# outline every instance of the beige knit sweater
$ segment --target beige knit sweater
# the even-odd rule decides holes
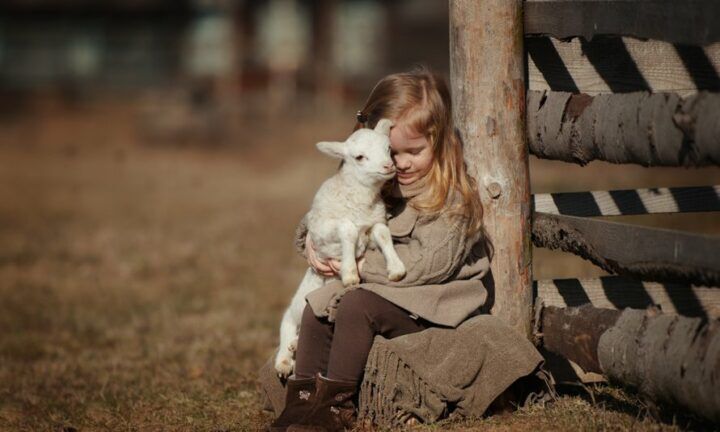
[[[369,249],[366,253],[364,262],[360,270],[361,284],[344,288],[340,281],[334,281],[307,295],[306,299],[317,316],[328,317],[332,322],[337,305],[344,294],[350,290],[360,288],[372,291],[417,316],[440,325],[455,327],[485,304],[488,294],[481,280],[489,271],[489,261],[484,240],[479,235],[469,238],[466,234],[468,222],[466,218],[445,212],[435,217],[422,215],[412,207],[412,200],[425,191],[420,182],[420,187],[402,187],[395,189],[400,198],[390,211],[388,223],[396,250],[407,270],[406,276],[398,282],[388,281],[383,254],[378,249]],[[304,254],[304,244],[307,231],[303,218],[296,232],[296,245],[299,251]],[[451,205],[461,198],[456,194],[449,200]]]

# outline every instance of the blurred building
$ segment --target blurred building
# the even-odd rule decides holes
[[[51,87],[75,87],[92,91],[105,88],[128,88],[158,85],[177,73],[181,54],[181,43],[185,29],[194,15],[189,6],[181,1],[155,0],[132,1],[34,0],[4,0],[0,5],[0,85],[6,89],[41,89]]]
[[[237,83],[239,88],[253,89],[276,85],[286,86],[288,91],[340,91],[366,86],[386,72],[407,68],[414,63],[423,62],[442,70],[447,69],[447,7],[445,2],[434,0],[133,0],[4,0],[0,5],[0,86],[4,89],[37,89],[51,87],[74,87],[78,90],[127,89],[174,85],[190,77],[223,78]]]
[[[234,143],[244,133],[239,119],[325,113],[344,106],[358,107],[381,76],[423,63],[445,73],[448,68],[448,22],[446,1],[431,0],[1,0],[0,5],[0,120],[27,112],[54,112],[96,103],[128,106],[136,113],[133,126],[143,140],[154,142]]]

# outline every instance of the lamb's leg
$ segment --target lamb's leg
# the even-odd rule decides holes
[[[401,279],[405,276],[406,272],[405,266],[397,254],[393,246],[391,234],[386,224],[378,223],[371,228],[371,238],[380,248],[385,258],[389,281],[397,281]]]
[[[292,318],[290,308],[285,311],[280,326],[280,342],[277,354],[276,354],[274,366],[279,376],[283,378],[287,377],[292,373],[294,366],[293,352],[290,348],[293,340],[297,337],[297,325]]]
[[[275,358],[275,368],[279,375],[284,378],[288,376],[292,373],[294,366],[294,352],[297,347],[297,337],[302,314],[306,304],[305,297],[308,293],[322,286],[324,282],[324,278],[308,268],[305,275],[292,299],[290,305],[283,315],[280,327],[280,342],[278,352]]]
[[[356,284],[360,282],[355,254],[357,246],[357,242],[359,234],[356,226],[351,221],[344,221],[338,226],[339,237],[341,242],[342,252],[340,275],[343,285],[347,286]]]

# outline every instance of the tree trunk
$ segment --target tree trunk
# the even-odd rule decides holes
[[[464,144],[465,159],[470,173],[477,181],[485,212],[485,225],[495,253],[491,266],[493,283],[488,284],[494,298],[492,313],[500,317],[523,334],[530,335],[532,295],[531,284],[530,201],[527,145],[525,141],[525,101],[522,0],[450,0],[450,65],[453,100],[454,120]]]

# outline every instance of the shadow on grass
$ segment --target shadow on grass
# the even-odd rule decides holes
[[[604,384],[576,385],[564,384],[557,386],[558,394],[578,397],[599,408],[623,413],[634,417],[639,420],[649,418],[667,425],[676,426],[682,430],[705,431],[717,431],[717,426],[708,421],[693,414],[687,410],[679,407],[653,401],[643,397],[630,389]]]

